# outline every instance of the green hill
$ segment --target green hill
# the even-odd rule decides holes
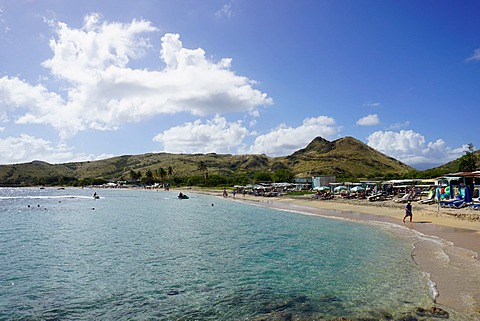
[[[318,136],[305,148],[298,151],[286,157],[287,163],[297,175],[303,176],[322,175],[334,175],[343,177],[362,178],[384,177],[391,175],[403,175],[414,170],[413,168],[395,159],[383,154],[352,137],[346,137],[330,142]]]
[[[317,136],[308,146],[295,152],[291,156],[273,157],[261,155],[199,154],[185,154],[153,153],[138,155],[126,155],[97,161],[75,162],[54,165],[39,161],[35,161],[28,163],[8,165],[0,165],[0,185],[35,185],[72,184],[81,181],[101,180],[108,181],[128,180],[132,171],[141,173],[145,175],[148,171],[159,174],[161,168],[165,171],[169,168],[173,169],[173,174],[166,179],[180,183],[193,176],[202,177],[204,172],[198,169],[201,161],[205,165],[210,177],[217,175],[218,177],[251,179],[255,174],[260,172],[271,173],[281,170],[287,171],[297,177],[310,177],[314,175],[334,175],[341,179],[396,177],[415,171],[412,167],[377,151],[352,137],[346,137],[331,142]]]
[[[458,159],[454,160],[440,166],[433,168],[425,170],[424,173],[429,176],[440,176],[446,173],[453,173],[458,171]],[[480,160],[480,150],[478,150],[473,152],[477,159],[478,160]],[[477,160],[477,165],[478,165],[478,161]]]

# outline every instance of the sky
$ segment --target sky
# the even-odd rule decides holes
[[[289,155],[319,136],[331,141],[350,135],[385,154],[421,170],[446,163],[463,155],[470,142],[477,149],[480,144],[478,121],[480,98],[480,1],[430,0],[203,0],[101,0],[0,0],[0,164],[24,163],[39,160],[54,164],[78,161],[90,161],[123,155],[145,154],[150,152]]]

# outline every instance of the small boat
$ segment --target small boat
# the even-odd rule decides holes
[[[188,199],[190,198],[186,195],[182,193],[179,193],[178,198],[181,199]]]

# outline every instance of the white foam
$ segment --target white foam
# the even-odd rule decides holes
[[[439,296],[439,292],[436,283],[432,280],[431,279],[430,274],[426,272],[423,272],[428,280],[428,284],[430,295],[432,296],[433,302],[437,303],[436,302],[436,301]]]
[[[66,199],[70,198],[81,199],[92,199],[92,197],[90,196],[76,195],[70,195],[52,196],[32,195],[28,195],[26,196],[0,196],[0,199]]]

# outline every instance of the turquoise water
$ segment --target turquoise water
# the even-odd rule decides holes
[[[386,229],[362,224],[280,211],[208,196],[191,194],[189,200],[178,200],[175,192],[135,190],[94,190],[102,197],[95,201],[92,189],[18,189],[0,188],[0,320],[34,319],[41,320],[253,320],[262,316],[292,315],[306,320],[339,317],[381,319],[398,318],[414,314],[416,307],[429,308],[432,304],[428,280],[411,259],[413,240],[396,237]]]

